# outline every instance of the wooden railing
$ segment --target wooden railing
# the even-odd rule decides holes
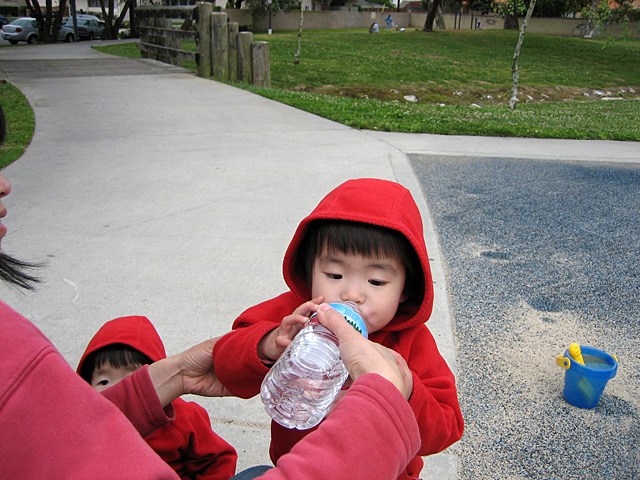
[[[141,38],[139,44],[143,57],[182,66],[184,60],[196,62],[198,76],[224,81],[237,81],[260,86],[270,87],[270,54],[268,42],[253,42],[253,32],[239,32],[238,22],[229,22],[226,13],[212,11],[212,3],[200,2],[194,6],[176,7],[136,7],[136,16],[140,21]],[[182,49],[182,40],[196,41],[196,51]],[[180,19],[184,21],[181,28],[172,28],[173,19]]]

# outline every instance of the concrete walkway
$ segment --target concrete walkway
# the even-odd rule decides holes
[[[471,155],[604,161],[638,161],[638,144],[619,142],[585,142],[395,134],[358,131],[226,85],[196,77],[183,70],[153,62],[112,57],[92,50],[89,42],[0,48],[0,76],[15,84],[28,97],[37,118],[34,139],[22,158],[4,170],[14,189],[7,201],[9,233],[2,247],[28,260],[47,260],[46,282],[37,294],[4,293],[2,298],[38,325],[74,367],[90,338],[105,321],[121,315],[147,315],[157,327],[170,355],[209,337],[227,333],[235,317],[249,306],[281,293],[285,288],[281,271],[283,254],[299,221],[333,188],[349,178],[374,177],[397,181],[409,188],[422,211],[436,289],[436,306],[429,324],[448,363],[456,370],[455,350],[441,258],[429,211],[406,154]],[[214,429],[238,449],[238,470],[268,462],[269,419],[257,398],[247,400],[229,399],[196,399],[209,410]],[[422,478],[457,479],[455,445],[451,451],[429,458]]]

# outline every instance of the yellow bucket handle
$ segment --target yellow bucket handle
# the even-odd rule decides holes
[[[557,355],[556,358],[556,364],[561,367],[565,369],[569,369],[571,365],[571,361],[569,358],[562,355]]]
[[[565,369],[569,369],[571,365],[571,359],[562,355],[557,355],[556,358],[556,364],[561,367]],[[612,354],[611,353],[611,357],[613,357],[619,364],[619,361],[616,355]]]

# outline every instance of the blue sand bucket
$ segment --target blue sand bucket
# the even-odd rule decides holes
[[[601,395],[608,381],[616,375],[618,365],[617,358],[598,349],[586,346],[580,346],[585,365],[581,364],[570,356],[568,348],[565,352],[564,356],[558,355],[555,362],[565,369],[565,384],[563,394],[566,401],[575,406],[588,409],[593,408],[598,404]]]

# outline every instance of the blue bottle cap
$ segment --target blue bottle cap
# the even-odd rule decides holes
[[[330,306],[343,315],[345,319],[349,324],[366,338],[368,338],[368,333],[367,328],[357,306],[354,302],[347,301],[343,303],[329,303]]]

